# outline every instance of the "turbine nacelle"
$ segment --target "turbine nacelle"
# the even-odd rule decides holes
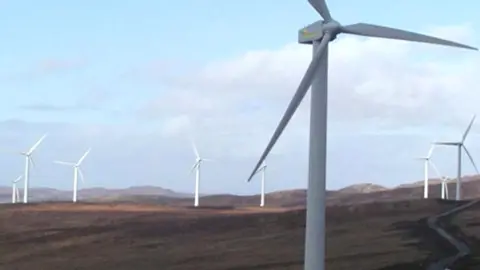
[[[328,21],[319,20],[299,30],[298,37],[298,42],[301,44],[311,44],[315,41],[320,41],[327,31],[331,36],[330,41],[335,40],[337,36],[341,31],[342,27],[340,23],[334,20]]]

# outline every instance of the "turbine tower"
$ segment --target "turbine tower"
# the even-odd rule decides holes
[[[462,198],[461,184],[462,170],[462,149],[466,151],[465,152],[472,163],[473,167],[478,175],[479,172],[475,163],[470,153],[464,144],[465,140],[468,135],[475,120],[476,116],[477,115],[473,115],[471,120],[469,124],[462,137],[461,141],[453,142],[436,142],[435,144],[439,145],[452,146],[457,147],[457,156],[458,162],[456,186],[456,200],[461,200]]]
[[[12,204],[14,204],[20,201],[19,190],[17,186],[17,183],[22,179],[23,175],[19,175],[13,182],[12,180]]]
[[[261,196],[260,207],[264,207],[265,205],[265,178],[266,170],[267,166],[265,160],[264,160],[262,165],[254,174],[261,173]]]
[[[435,144],[432,144],[428,152],[427,156],[416,158],[424,161],[424,199],[427,199],[429,194],[429,186],[428,182],[429,178],[429,168],[430,164],[434,165],[433,164],[430,159],[431,159],[432,154],[435,147]]]
[[[78,182],[78,175],[80,175],[80,180],[81,178],[82,183],[84,183],[84,177],[81,169],[80,166],[91,150],[90,148],[89,148],[78,161],[77,163],[61,161],[55,161],[53,162],[62,165],[71,166],[74,168],[73,189],[73,197],[72,201],[75,203],[77,202]]]
[[[299,31],[299,44],[313,44],[313,57],[301,82],[272,137],[250,176],[248,180],[249,182],[275,144],[295,112],[308,90],[312,85],[311,100],[309,160],[306,225],[305,256],[304,270],[325,270],[325,204],[326,170],[327,124],[328,49],[329,43],[342,33],[364,36],[435,44],[477,50],[475,48],[455,42],[406,31],[387,27],[364,23],[360,23],[344,26],[332,18],[326,4],[325,0],[310,0],[308,1],[324,19],[313,23]]]
[[[194,197],[195,195],[194,202],[194,207],[198,207],[199,205],[199,195],[200,175],[201,170],[200,170],[202,162],[205,161],[213,161],[210,159],[201,158],[197,147],[195,143],[192,138],[191,142],[194,153],[196,157],[196,158],[195,162],[190,171],[191,174],[195,169],[195,192]]]
[[[34,166],[35,164],[32,157],[31,156],[35,150],[47,136],[47,134],[44,134],[29,150],[25,152],[21,152],[21,155],[25,156],[25,160],[24,185],[23,203],[28,203],[29,189],[29,184],[30,186],[29,180],[30,174],[29,176],[30,168],[30,163]]]
[[[443,176],[441,178],[441,199],[449,199],[448,190],[448,181],[451,180],[447,177]]]

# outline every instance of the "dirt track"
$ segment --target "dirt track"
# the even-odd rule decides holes
[[[93,205],[49,204],[26,206],[2,206],[0,216],[0,269],[12,270],[35,269],[47,270],[54,269],[124,270],[131,269],[194,270],[287,269],[302,269],[305,210],[271,209],[260,210],[255,208],[245,209],[187,209],[132,205]],[[423,269],[427,262],[451,252],[451,247],[427,228],[424,218],[451,208],[453,204],[421,200],[423,201],[369,204],[352,207],[340,206],[328,208],[327,216],[327,265],[329,270],[352,269],[372,270]]]

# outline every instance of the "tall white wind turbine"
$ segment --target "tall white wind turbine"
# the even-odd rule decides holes
[[[265,179],[267,166],[265,161],[264,161],[261,167],[257,170],[255,174],[261,173],[261,194],[260,207],[264,207],[265,205]]]
[[[213,161],[210,159],[202,158],[199,153],[198,149],[195,143],[192,138],[191,142],[194,153],[196,157],[195,163],[194,164],[191,169],[190,173],[191,173],[195,170],[195,183],[194,206],[197,207],[199,206],[199,191],[200,181],[201,169],[201,165],[203,161]]]
[[[462,149],[466,151],[465,152],[470,160],[477,174],[479,174],[478,168],[477,167],[470,153],[464,144],[465,140],[469,133],[472,127],[476,117],[476,115],[473,115],[471,120],[469,124],[462,137],[461,141],[453,142],[435,142],[435,144],[439,145],[452,146],[457,147],[457,158],[458,160],[457,167],[456,194],[456,200],[461,200],[462,198],[461,184],[462,170]]]
[[[29,189],[29,185],[30,185],[29,181],[30,175],[30,164],[35,165],[35,164],[32,157],[31,157],[36,148],[40,145],[42,141],[46,138],[47,134],[44,134],[29,150],[25,152],[21,152],[21,155],[25,156],[25,163],[24,182],[24,186],[23,203],[28,203]]]
[[[20,200],[19,190],[17,186],[17,183],[22,179],[23,175],[21,175],[16,178],[16,179],[12,181],[12,204],[19,202]]]
[[[429,168],[430,164],[433,164],[430,159],[431,159],[432,154],[435,147],[435,144],[432,144],[428,152],[427,156],[416,158],[424,161],[424,198],[427,199],[429,194],[429,182],[428,184],[429,176]]]
[[[328,78],[328,49],[330,42],[334,41],[340,33],[351,34],[361,36],[400,40],[434,44],[476,50],[475,48],[455,42],[398,29],[365,23],[358,23],[344,26],[332,18],[325,0],[307,0],[320,15],[324,19],[313,23],[298,32],[298,43],[313,45],[313,57],[302,80],[284,114],[259,160],[248,179],[250,181],[285,129],[307,92],[311,85],[311,98],[309,161],[305,245],[304,270],[325,270],[325,208],[327,129]]]
[[[84,177],[81,169],[80,166],[89,153],[90,153],[91,149],[89,148],[78,161],[77,163],[61,161],[55,161],[53,162],[62,165],[70,166],[74,168],[73,189],[73,196],[72,200],[74,203],[77,202],[78,184],[78,177],[80,174],[80,178],[83,184],[84,182]]]

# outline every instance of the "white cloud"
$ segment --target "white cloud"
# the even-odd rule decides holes
[[[477,52],[427,45],[377,39],[368,39],[343,35],[330,45],[329,108],[329,187],[337,187],[357,182],[369,181],[389,185],[421,178],[421,167],[410,158],[428,151],[428,142],[434,139],[455,139],[465,127],[472,113],[478,113],[477,105],[480,95],[476,88],[479,82],[480,60]],[[163,120],[163,128],[170,137],[188,132],[194,132],[213,155],[227,159],[244,158],[252,166],[265,146],[292,96],[311,58],[311,47],[292,43],[275,49],[250,51],[222,60],[209,63],[201,68],[175,78],[170,76],[167,81],[170,91],[164,91],[161,96],[146,107],[141,113]],[[308,94],[302,105],[272,153],[271,159],[278,160],[276,165],[282,164],[283,174],[275,184],[284,188],[301,185],[305,185],[308,136],[308,118],[309,100]],[[471,41],[475,38],[470,24],[456,26],[430,27],[428,32],[446,38],[452,38],[462,41]],[[439,163],[445,173],[451,174],[454,167],[448,158],[449,149],[443,149],[439,151]],[[473,133],[469,143],[473,149],[479,149],[475,142]],[[303,181],[288,182],[293,177]],[[186,122],[193,131],[187,131]]]
[[[379,39],[368,39],[342,35],[330,47],[329,106],[330,124],[336,127],[361,122],[375,123],[365,133],[377,129],[402,130],[430,125],[437,128],[460,123],[460,128],[472,113],[477,113],[477,101],[480,97],[476,88],[479,82],[480,60],[477,52]],[[190,115],[199,129],[204,127],[203,134],[214,137],[220,133],[231,133],[244,138],[244,143],[253,141],[253,149],[266,142],[292,96],[311,58],[311,46],[290,44],[273,50],[250,51],[223,61],[212,62],[193,72],[168,81],[172,91],[166,92],[143,112],[154,116],[167,115],[175,119],[182,115]],[[307,130],[309,101],[305,100],[282,143],[292,145],[301,137],[305,138]],[[463,25],[431,28],[429,32],[448,38],[453,37],[462,40],[472,40],[472,25]],[[171,121],[167,121],[166,129],[171,129]],[[233,143],[230,135],[225,144]],[[258,154],[259,149],[250,151]]]
[[[188,192],[194,185],[188,172],[194,157],[187,139],[189,132],[195,138],[202,154],[218,161],[205,166],[201,192],[228,192],[249,193],[259,191],[256,184],[246,185],[244,181],[265,146],[299,83],[311,57],[311,46],[288,44],[276,49],[247,52],[221,61],[212,62],[197,70],[167,79],[167,89],[143,108],[139,116],[147,120],[121,126],[44,124],[19,124],[13,120],[0,125],[3,142],[15,149],[24,149],[46,130],[52,134],[37,154],[39,167],[34,185],[70,188],[70,173],[50,164],[53,159],[75,160],[91,145],[92,152],[85,164],[87,186],[125,186],[139,184],[152,184]],[[393,185],[422,178],[422,165],[410,158],[425,154],[431,139],[454,139],[467,124],[469,116],[477,111],[479,62],[478,53],[416,44],[342,36],[331,45],[330,66],[328,188],[336,188],[358,182],[370,182]],[[308,95],[269,159],[268,190],[305,187],[306,183],[309,102]],[[453,175],[454,164],[450,149],[441,149],[435,157],[442,172]],[[461,40],[473,40],[467,26],[431,29],[447,37],[457,33]],[[2,156],[1,160],[14,178],[22,168],[22,161],[9,156]],[[474,157],[480,157],[480,148],[473,134],[467,143]],[[472,169],[465,165],[465,171]]]

